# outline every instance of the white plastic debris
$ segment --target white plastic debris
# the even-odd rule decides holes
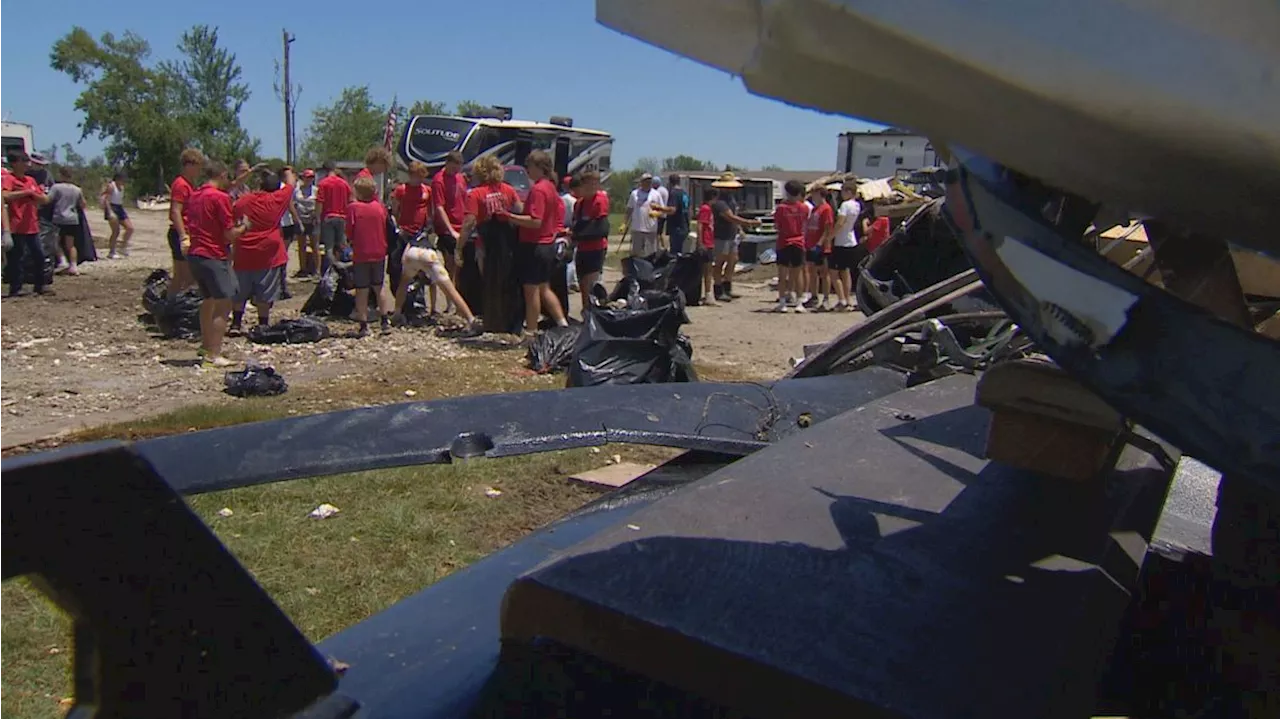
[[[622,460],[621,456],[618,454],[613,454],[610,458],[612,464],[620,464]]]
[[[491,487],[485,489],[484,493],[486,497],[493,498],[498,497],[502,495],[501,491]]]
[[[417,391],[410,389],[404,391],[404,396],[409,397],[413,397],[417,395]]]
[[[641,528],[640,526],[633,524],[630,524],[626,525],[629,530],[635,531],[639,531]]]
[[[323,519],[331,517],[339,513],[340,509],[328,503],[322,503],[308,514],[313,518]]]
[[[217,511],[218,515],[225,518],[233,516],[234,512],[229,507],[225,507]]]
[[[590,447],[590,452],[594,454],[598,454],[601,453],[601,449],[597,447]]]

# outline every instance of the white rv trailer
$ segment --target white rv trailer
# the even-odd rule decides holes
[[[512,119],[510,108],[495,108],[484,117],[468,117],[437,115],[414,116],[408,121],[397,150],[404,162],[421,161],[433,170],[443,165],[446,154],[451,151],[460,151],[467,166],[480,156],[495,155],[503,165],[521,164],[528,152],[539,149],[553,153],[559,174],[577,173],[594,170],[607,177],[611,170],[612,135],[602,131],[573,127],[573,119],[565,117],[553,117],[546,123]]]

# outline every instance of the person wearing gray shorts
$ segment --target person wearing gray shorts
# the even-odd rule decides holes
[[[239,289],[236,273],[232,270],[232,264],[230,260],[222,260],[193,255],[188,255],[188,261],[194,278],[201,294],[204,299],[221,300],[232,300],[237,296]]]
[[[346,218],[342,216],[331,216],[323,219],[321,224],[320,236],[323,253],[321,260],[320,275],[323,276],[331,265],[335,250],[346,243]]]
[[[238,287],[238,291],[235,298],[235,304],[242,312],[245,303],[251,301],[258,314],[258,325],[270,325],[270,312],[274,302],[281,298],[285,269],[284,265],[264,270],[235,270]]]
[[[647,257],[656,253],[659,248],[658,232],[643,232],[633,231],[631,253],[632,257]]]

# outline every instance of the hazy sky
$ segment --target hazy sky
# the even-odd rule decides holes
[[[242,111],[242,124],[263,142],[263,154],[283,156],[283,109],[272,89],[275,61],[281,57],[281,29],[287,27],[297,38],[292,50],[292,79],[303,87],[297,114],[300,129],[308,126],[313,106],[333,100],[345,86],[368,84],[378,102],[430,99],[452,104],[461,99],[512,106],[518,119],[544,120],[553,115],[570,115],[578,126],[607,130],[615,135],[614,166],[629,167],[638,157],[682,154],[753,168],[772,163],[796,170],[834,169],[838,132],[868,128],[867,123],[795,108],[750,95],[736,79],[596,25],[592,0],[453,2],[426,1],[377,3],[319,1],[266,3],[233,0],[204,4],[132,0],[128,2],[4,3],[0,27],[0,107],[6,120],[33,123],[36,147],[77,141],[80,135],[74,101],[82,89],[48,66],[52,43],[78,23],[92,33],[135,31],[151,43],[154,59],[172,57],[180,32],[198,22],[220,27],[220,43],[236,54],[253,95]],[[96,154],[103,144],[91,137],[79,146],[82,154]]]

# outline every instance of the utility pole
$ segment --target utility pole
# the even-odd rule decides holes
[[[283,89],[282,93],[285,110],[285,126],[286,158],[287,163],[292,165],[295,157],[294,116],[293,108],[294,100],[293,90],[290,78],[290,45],[297,39],[284,28],[282,32],[283,44]]]

